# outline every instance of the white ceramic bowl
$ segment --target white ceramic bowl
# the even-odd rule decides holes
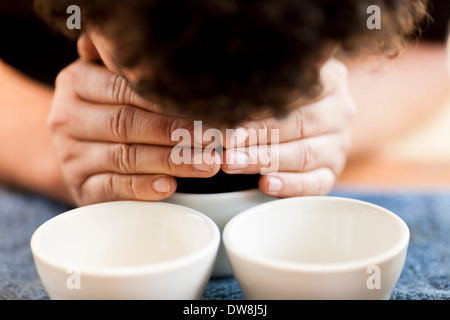
[[[178,204],[200,211],[212,219],[218,226],[221,232],[231,218],[237,214],[247,209],[255,206],[275,199],[264,194],[258,189],[252,189],[248,190],[224,193],[202,194],[176,193],[164,201],[170,203]],[[219,277],[232,275],[231,269],[222,243],[221,242],[216,261],[214,266],[212,275]]]
[[[217,226],[210,218],[192,209],[168,203],[129,201],[119,201],[81,207],[61,214],[44,223],[34,233],[31,239],[31,247],[38,274],[51,299],[200,299],[210,276],[220,241],[220,232]]]
[[[390,211],[375,205],[357,200],[335,197],[300,197],[273,201],[247,210],[234,217],[226,226],[223,232],[223,240],[233,272],[246,299],[388,299],[403,269],[409,241],[409,230],[404,221]]]

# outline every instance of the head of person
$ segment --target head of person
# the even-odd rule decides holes
[[[418,23],[426,14],[427,0],[182,0],[35,0],[35,7],[40,17],[50,25],[68,36],[90,44],[106,67],[122,75],[136,92],[164,107],[196,119],[218,124],[234,125],[247,119],[250,114],[268,111],[277,117],[289,113],[293,101],[315,99],[321,92],[319,73],[321,66],[334,54],[353,55],[366,53],[396,56],[406,36],[415,31]],[[68,30],[66,23],[69,16],[66,9],[71,5],[77,5],[81,12],[81,29]],[[379,9],[380,29],[369,29],[367,22],[370,16],[367,8],[374,5]]]

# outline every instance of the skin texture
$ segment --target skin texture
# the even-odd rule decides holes
[[[209,177],[222,170],[230,174],[245,174],[258,173],[266,165],[254,158],[259,142],[264,142],[266,153],[277,150],[278,154],[270,154],[274,158],[279,159],[278,171],[261,177],[259,186],[262,191],[270,195],[280,197],[303,195],[326,194],[331,188],[344,166],[349,144],[349,128],[355,109],[346,85],[346,67],[333,58],[323,63],[322,76],[325,89],[322,96],[307,106],[299,105],[288,117],[281,119],[265,117],[243,123],[241,127],[247,129],[279,129],[279,145],[274,149],[265,141],[244,141],[241,146],[228,147],[229,141],[224,142],[223,162],[216,153],[209,163],[175,165],[169,156],[177,141],[172,141],[170,133],[179,128],[187,129],[194,138],[194,122],[190,119],[164,113],[164,109],[141,98],[130,89],[128,82],[118,75],[107,48],[108,42],[95,35],[91,37],[85,36],[80,38],[78,45],[81,58],[61,72],[57,79],[52,108],[48,121],[66,183],[76,204],[82,205],[96,202],[123,199],[158,200],[166,198],[176,191],[176,180],[172,177]],[[251,160],[237,166],[228,165],[228,160],[239,151],[243,151],[243,156]],[[135,75],[134,70],[122,70],[130,79]],[[102,60],[105,67],[92,62]],[[202,141],[204,147],[211,141]],[[192,157],[196,151],[191,149]]]

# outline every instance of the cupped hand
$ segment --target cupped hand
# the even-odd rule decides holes
[[[186,130],[194,137],[194,122],[187,119],[164,113],[160,107],[140,97],[132,91],[125,80],[101,65],[81,60],[78,60],[61,71],[57,78],[51,112],[48,118],[48,123],[67,187],[75,204],[84,205],[99,202],[119,200],[161,200],[167,198],[176,191],[176,181],[174,177],[211,177],[220,170],[220,159],[214,153],[210,161],[203,156],[201,162],[192,160],[174,164],[172,154],[175,145],[180,145],[179,141],[173,138],[172,133],[178,129]],[[184,148],[182,152],[190,152],[189,158],[193,159],[197,151],[193,148]],[[187,146],[194,145],[192,141],[188,141]]]
[[[350,95],[347,85],[347,71],[345,66],[336,59],[330,59],[321,70],[321,79],[323,87],[322,96],[312,103],[295,107],[291,113],[283,119],[267,118],[246,122],[227,141],[222,170],[230,174],[249,174],[262,173],[259,183],[259,188],[268,195],[276,197],[285,197],[315,195],[325,195],[331,190],[345,165],[350,139],[350,130],[356,109]]]

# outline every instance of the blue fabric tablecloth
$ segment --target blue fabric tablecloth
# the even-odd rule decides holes
[[[398,215],[406,222],[410,229],[411,237],[404,269],[391,297],[394,300],[450,300],[450,192],[389,192],[347,191],[334,191],[332,195],[341,196],[363,200],[385,207]],[[29,243],[32,234],[37,227],[54,216],[68,209],[63,205],[37,195],[12,190],[4,187],[0,187],[0,300],[8,299],[23,300],[40,300],[49,298],[38,277],[31,254]],[[203,296],[204,300],[238,300],[244,298],[233,276],[224,278],[211,279],[207,286]]]

